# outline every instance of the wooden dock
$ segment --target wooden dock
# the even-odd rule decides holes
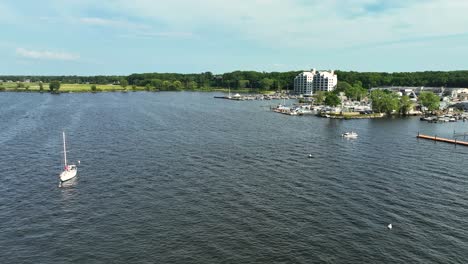
[[[418,132],[417,138],[427,139],[430,140],[442,142],[449,143],[457,145],[461,145],[468,146],[468,142],[464,141],[459,141],[455,139],[448,139],[435,136],[432,136],[420,134]]]

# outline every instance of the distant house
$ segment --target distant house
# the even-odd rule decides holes
[[[465,94],[468,94],[468,88],[457,88],[459,89],[455,89],[451,91],[451,97],[454,98],[461,100],[460,97],[464,97]]]
[[[468,89],[466,88],[448,87],[435,87],[415,86],[382,86],[378,87],[375,87],[371,88],[371,92],[373,90],[387,90],[397,92],[402,92],[402,93],[410,96],[410,98],[413,98],[418,95],[422,92],[432,92],[436,94],[441,97],[445,95],[446,95],[450,96],[454,98],[458,96],[456,94],[465,92],[468,93]]]
[[[460,101],[468,101],[468,93],[462,92],[464,93],[458,93],[457,95],[457,99]]]

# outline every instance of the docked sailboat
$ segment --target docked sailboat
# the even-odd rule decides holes
[[[64,182],[69,180],[73,178],[77,175],[77,166],[73,164],[68,164],[67,162],[66,147],[65,132],[63,132],[63,143],[64,163],[64,169],[61,173],[59,177],[61,182]]]

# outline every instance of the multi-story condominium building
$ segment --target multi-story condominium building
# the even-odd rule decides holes
[[[333,71],[329,72],[325,71],[317,71],[313,69],[309,72],[303,72],[296,76],[294,80],[294,92],[297,94],[311,95],[319,91],[333,91],[337,84],[337,76]]]
[[[294,80],[294,92],[297,94],[304,94],[309,95],[313,94],[313,82],[314,76],[316,72],[314,68],[312,71],[308,72],[303,72],[296,76]]]
[[[333,91],[336,87],[338,81],[337,76],[332,70],[331,72],[323,71],[321,72],[317,72],[314,76],[313,82],[314,92],[315,93],[319,91]]]

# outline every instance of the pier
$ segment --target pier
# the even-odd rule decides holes
[[[459,141],[455,138],[456,139],[451,139],[443,138],[435,136],[432,136],[421,134],[418,133],[417,138],[427,139],[430,140],[442,142],[449,143],[457,145],[461,145],[468,146],[468,142],[464,141]]]

